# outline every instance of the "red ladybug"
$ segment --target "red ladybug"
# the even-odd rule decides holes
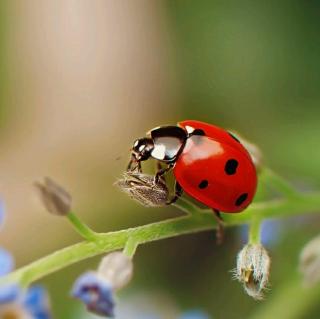
[[[164,169],[159,169],[155,176],[155,181],[159,180],[168,170],[172,169],[176,180],[176,195],[170,202],[174,202],[181,194],[183,190],[189,195],[205,205],[211,208],[216,212],[235,213],[244,210],[252,201],[256,191],[257,183],[257,173],[250,155],[241,143],[235,136],[223,129],[213,125],[193,120],[179,122],[177,126],[162,126],[151,130],[145,137],[135,141],[132,150],[132,157],[127,170],[132,170],[136,168],[141,171],[141,161],[153,158],[169,165]]]

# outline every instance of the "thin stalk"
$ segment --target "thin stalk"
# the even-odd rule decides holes
[[[194,204],[189,201],[184,197],[181,197],[178,201],[173,204],[172,205],[176,207],[185,213],[189,215],[194,215],[199,213],[199,208]]]
[[[283,195],[289,198],[295,198],[300,196],[300,193],[289,183],[279,175],[270,169],[268,168],[264,168],[262,172],[262,181],[269,185],[270,185],[276,190]]]
[[[128,256],[128,257],[133,258],[134,255],[139,244],[139,242],[135,237],[131,236],[132,237],[129,237],[124,248],[123,253]]]
[[[217,223],[212,219],[212,214],[204,213],[210,211],[198,209],[196,214],[171,219],[164,221],[151,224],[108,233],[95,234],[95,238],[90,241],[86,241],[76,244],[55,252],[15,271],[1,280],[17,281],[24,285],[28,285],[52,273],[75,263],[94,256],[123,248],[130,237],[134,237],[142,244],[162,239],[214,229]],[[275,200],[266,202],[253,204],[241,214],[224,214],[225,227],[250,223],[253,215],[255,215],[261,219],[288,217],[300,214],[315,213],[319,212],[320,202],[320,192],[301,194],[300,198]],[[188,211],[190,207],[190,203],[183,201],[179,201],[178,207],[184,211]]]
[[[261,227],[262,221],[261,219],[256,217],[257,216],[252,216],[252,219],[249,225],[249,244],[258,244],[260,243]]]
[[[70,221],[74,228],[80,235],[80,236],[89,241],[92,241],[96,239],[97,237],[97,233],[96,233],[92,230],[77,217],[74,213],[70,212],[67,216],[68,220]]]

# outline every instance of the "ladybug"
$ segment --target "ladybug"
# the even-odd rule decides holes
[[[132,148],[131,159],[128,166],[128,170],[137,170],[141,172],[141,162],[151,158],[168,165],[164,168],[159,168],[155,176],[155,183],[157,183],[167,171],[172,170],[176,181],[176,195],[168,204],[172,203],[177,200],[183,191],[201,203],[213,209],[215,213],[219,216],[220,211],[226,213],[235,213],[243,211],[253,200],[257,185],[257,175],[255,166],[249,153],[237,138],[231,133],[215,125],[193,120],[180,121],[176,126],[162,126],[152,129],[146,136],[135,141]]]

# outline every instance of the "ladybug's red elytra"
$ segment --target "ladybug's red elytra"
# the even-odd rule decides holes
[[[151,130],[146,137],[136,140],[132,148],[132,156],[127,170],[138,169],[141,173],[141,161],[153,158],[162,163],[166,163],[167,167],[158,170],[155,176],[155,182],[159,180],[168,170],[172,169],[176,180],[176,195],[168,204],[174,202],[184,191],[190,196],[217,212],[232,213],[241,212],[251,203],[255,194],[257,185],[257,174],[251,156],[241,143],[234,135],[223,129],[211,124],[193,120],[181,121],[175,126],[162,126]]]

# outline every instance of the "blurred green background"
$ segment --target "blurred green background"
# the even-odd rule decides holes
[[[183,119],[198,119],[237,131],[260,146],[264,153],[265,163],[302,189],[320,188],[319,109],[320,95],[320,3],[316,1],[169,1],[37,0],[4,0],[0,2],[1,70],[1,92],[0,117],[1,133],[0,188],[8,213],[6,226],[1,233],[1,243],[14,253],[19,266],[79,240],[64,220],[48,216],[33,196],[32,182],[48,174],[64,185],[72,192],[77,213],[97,231],[109,231],[160,220],[181,214],[173,208],[149,209],[138,206],[112,185],[125,168],[132,141],[154,126],[176,122]],[[281,295],[281,290],[296,278],[298,255],[303,245],[319,232],[319,219],[300,222],[285,221],[284,229],[269,248],[273,259],[272,272],[272,288],[264,302],[255,302],[245,295],[240,285],[231,280],[230,270],[235,267],[235,257],[243,242],[237,229],[228,230],[224,245],[218,247],[211,232],[162,241],[140,247],[135,259],[135,274],[132,284],[120,294],[119,303],[122,313],[120,319],[132,319],[134,311],[141,309],[147,304],[163,313],[161,318],[171,319],[172,313],[195,308],[203,309],[216,319],[243,319],[268,310],[268,305]],[[44,280],[50,291],[55,319],[90,318],[68,295],[73,281],[83,270],[96,267],[99,257],[52,275]],[[302,290],[299,302],[307,304],[304,314],[291,318],[314,319],[320,318],[320,305],[306,301]]]

